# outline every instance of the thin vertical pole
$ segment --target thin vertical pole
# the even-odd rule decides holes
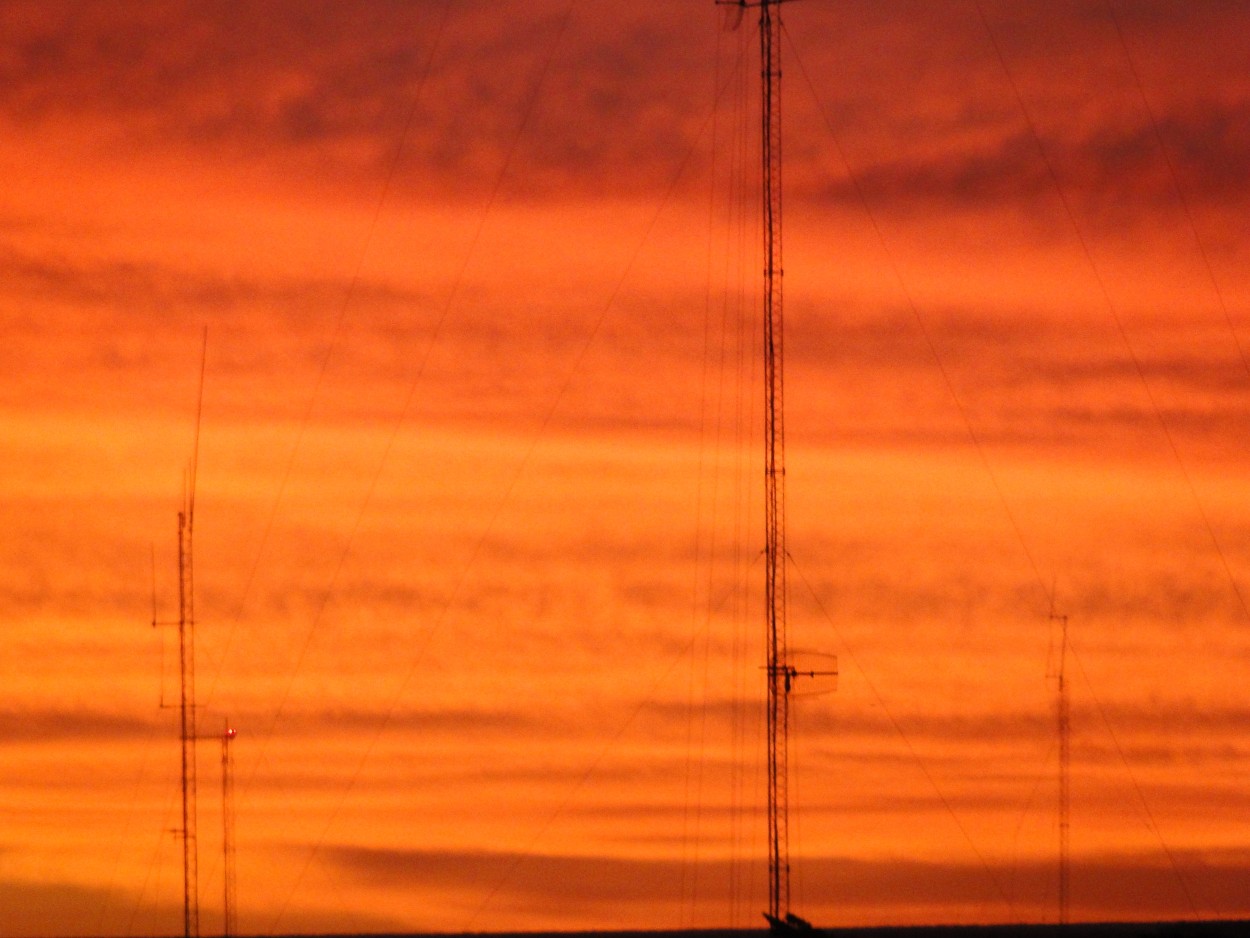
[[[767,718],[768,756],[769,917],[772,922],[782,921],[789,912],[788,773],[789,674],[787,667],[786,628],[786,600],[784,378],[782,291],[782,219],[780,88],[780,0],[760,0],[761,85],[761,146],[764,252],[764,345],[765,417],[766,605],[768,708]]]
[[[184,938],[197,938],[199,931],[196,786],[196,727],[194,697],[194,618],[192,564],[192,521],[189,509],[178,514],[179,614],[178,624],[180,655],[180,716],[183,868],[184,896]]]
[[[223,888],[223,938],[231,938],[237,931],[234,825],[233,780],[233,755],[231,745],[237,733],[227,722],[221,741],[222,798]]]
[[[180,712],[183,861],[184,871],[184,938],[199,938],[199,923],[197,816],[197,783],[195,678],[193,530],[207,352],[207,327],[204,329],[193,448],[184,490],[184,509],[178,516],[179,576]]]
[[[1066,651],[1068,632],[1068,616],[1058,616],[1061,626],[1061,641],[1058,676],[1058,702],[1057,715],[1060,753],[1059,758],[1059,920],[1061,925],[1069,924],[1070,882],[1070,713],[1069,691],[1066,679]]]

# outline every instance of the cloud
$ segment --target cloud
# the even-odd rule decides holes
[[[351,283],[318,273],[301,276],[234,271],[211,265],[192,265],[119,253],[97,258],[11,248],[0,251],[0,277],[4,277],[9,305],[2,319],[12,348],[19,350],[2,398],[15,407],[60,402],[74,408],[111,403],[111,413],[137,406],[146,412],[166,405],[186,415],[189,363],[197,360],[200,330],[207,327],[210,337],[209,407],[219,404],[218,416],[246,412],[254,418],[262,411],[279,418],[302,412],[318,369],[325,360],[335,315],[351,297],[351,310],[370,324],[367,336],[349,329],[333,363],[353,383],[370,380],[375,401],[378,391],[397,394],[389,382],[408,376],[399,353],[426,345],[434,307],[429,289],[360,278]],[[279,370],[293,379],[277,388],[271,380]],[[74,383],[62,380],[66,372],[78,376]],[[351,402],[362,398],[359,387]]]
[[[204,722],[227,706],[240,728],[240,791],[276,808],[248,818],[256,843],[290,843],[332,829],[344,839],[342,888],[315,897],[412,926],[422,878],[479,905],[483,879],[519,908],[565,925],[608,921],[619,896],[638,923],[655,924],[653,892],[679,917],[678,819],[697,725],[709,851],[732,839],[732,782],[758,762],[758,648],[732,638],[759,627],[727,580],[755,561],[756,394],[758,326],[726,321],[723,372],[705,233],[715,143],[737,140],[735,165],[754,178],[751,31],[717,35],[714,5],[522,2],[207,3],[0,3],[0,163],[15,179],[0,210],[0,314],[8,355],[3,388],[6,658],[15,663],[0,745],[22,759],[35,818],[15,849],[41,856],[66,803],[90,803],[112,824],[142,736],[175,755],[177,730],[155,713],[158,641],[147,622],[149,542],[158,537],[162,605],[171,595],[173,506],[190,437],[200,324],[210,325],[196,571]],[[963,822],[1008,831],[1054,739],[1052,687],[1044,683],[1046,627],[1012,525],[1048,579],[1056,555],[1078,571],[1059,580],[1116,740],[1079,682],[1073,694],[1074,757],[1089,774],[1080,796],[1106,836],[1134,837],[1121,750],[1162,821],[1189,845],[1246,806],[1234,786],[1244,761],[1239,610],[1181,491],[1138,371],[1085,280],[1046,172],[973,6],[871,2],[786,4],[787,203],[821,217],[786,229],[791,547]],[[1226,334],[1196,299],[1171,178],[1098,4],[985,4],[1058,173],[1095,245],[1142,367],[1236,572],[1245,529],[1237,460],[1250,404]],[[839,698],[802,711],[795,743],[824,815],[891,828],[906,863],[860,855],[826,891],[878,918],[941,918],[945,893],[997,909],[992,875],[907,851],[940,809],[898,733],[845,655]],[[1164,139],[1202,230],[1245,204],[1247,70],[1228,67],[1247,26],[1235,4],[1120,5]],[[866,238],[823,122],[826,115],[885,223],[946,375]],[[552,837],[532,859],[506,839],[557,803],[590,857]],[[1151,857],[1090,856],[1092,873],[1168,890]],[[1213,260],[1236,309],[1240,221]],[[64,778],[67,751],[115,759],[102,775]],[[1245,858],[1187,854],[1186,871],[1211,862],[1216,893]],[[794,579],[792,638],[824,619]],[[485,844],[495,853],[371,849],[385,844]],[[948,377],[997,477],[984,473],[944,378]],[[462,262],[460,290],[426,365],[423,356]],[[756,297],[757,262],[742,260],[744,308]],[[1017,870],[1042,895],[1043,863]],[[175,852],[155,815],[141,829]],[[134,835],[81,829],[97,845]],[[702,594],[728,598],[703,623]],[[732,891],[727,860],[707,882]],[[719,695],[699,706],[700,670]],[[658,205],[692,147],[673,200]],[[323,932],[337,912],[298,919]],[[708,125],[714,80],[727,89]]]
[[[1044,741],[1055,733],[1053,700],[1030,709],[1005,709],[996,701],[970,701],[958,710],[936,715],[928,711],[900,708],[888,714],[876,708],[838,706],[836,697],[829,697],[830,705],[807,708],[802,717],[803,734],[853,748],[876,742],[896,743],[901,729],[910,743],[930,748],[937,746],[987,747]],[[1087,698],[1072,706],[1072,721],[1091,736],[1105,736],[1104,716],[1124,742],[1157,753],[1152,747],[1164,731],[1189,742],[1193,751],[1204,755],[1237,753],[1240,730],[1250,718],[1250,708],[1181,700],[1147,704],[1089,701],[1087,689],[1078,686],[1076,694]],[[692,709],[707,724],[710,737],[728,739],[731,731],[742,722],[744,711],[753,714],[760,701],[754,695],[743,701],[714,699],[688,707],[673,703],[649,703],[643,713],[663,727],[687,723]],[[1168,748],[1172,758],[1184,758],[1185,747]],[[852,673],[841,677],[843,682],[858,682],[858,674]]]
[[[529,853],[396,850],[339,847],[326,850],[328,860],[366,882],[389,888],[411,888],[415,882],[432,889],[487,895],[487,908],[519,904],[530,911],[552,914],[571,906],[580,910],[614,908],[607,921],[631,921],[629,906],[640,906],[652,914],[658,905],[675,905],[685,898],[678,893],[697,874],[700,895],[710,902],[721,902],[742,875],[739,865],[723,860],[633,859]],[[841,908],[841,922],[867,913],[887,921],[939,921],[952,910],[970,903],[981,907],[984,921],[1009,921],[1021,913],[1014,906],[1036,907],[1054,896],[1055,860],[1025,859],[1016,862],[930,861],[905,858],[803,857],[795,860],[802,879],[805,904],[827,912]],[[1250,869],[1250,856],[1244,851],[1171,851],[1145,850],[1134,853],[1106,853],[1080,856],[1075,867],[1073,906],[1077,920],[1101,920],[1133,908],[1132,918],[1144,920],[1214,913],[1231,917],[1247,910],[1241,885]],[[1190,892],[1202,903],[1197,909],[1187,906]]]
[[[1244,52],[1232,38],[1245,28],[1245,11],[1228,4],[1120,4],[1116,14],[1126,38],[1127,55],[1105,5],[1093,3],[1026,7],[993,3],[951,11],[887,4],[848,4],[793,12],[790,32],[799,66],[788,71],[802,131],[787,168],[795,203],[809,197],[830,206],[859,205],[860,192],[848,178],[837,150],[845,155],[871,210],[913,228],[973,215],[979,232],[1034,244],[1071,240],[1071,227],[1056,190],[1061,190],[1086,235],[1118,234],[1134,244],[1161,225],[1168,229],[1189,224],[1175,190],[1178,183],[1209,242],[1240,238],[1234,223],[1250,192],[1238,170],[1250,152],[1250,89],[1241,77]]]
[[[1150,123],[1106,123],[1079,137],[1069,128],[1046,129],[1039,142],[1030,131],[1005,125],[995,139],[931,155],[904,149],[903,155],[854,167],[856,181],[832,180],[820,187],[800,184],[799,192],[824,202],[858,205],[861,192],[871,207],[925,216],[935,210],[970,212],[1002,207],[1023,213],[1055,209],[1061,196],[1075,206],[1082,227],[1091,216],[1102,230],[1116,226],[1156,224],[1161,216],[1182,219],[1177,189],[1194,205],[1218,209],[1244,202],[1250,194],[1244,175],[1236,172],[1250,157],[1250,104],[1249,100],[1230,103],[1206,102],[1183,113],[1169,114],[1159,122],[1158,136]],[[1070,231],[1068,220],[1055,219],[1057,229]],[[1162,136],[1167,152],[1161,152],[1157,137]]]
[[[524,191],[554,194],[575,180],[582,190],[625,187],[672,163],[669,153],[688,147],[691,107],[686,96],[668,94],[691,65],[687,29],[712,17],[653,10],[647,16],[609,5],[574,9],[565,28],[562,4],[457,4],[444,14],[443,4],[375,3],[359,14],[331,3],[305,4],[280,1],[245,10],[226,3],[182,4],[132,9],[111,17],[99,7],[55,4],[41,17],[24,8],[10,9],[3,24],[11,49],[0,70],[0,111],[20,127],[90,122],[99,136],[97,147],[119,153],[132,146],[295,168],[311,179],[329,170],[340,179],[387,173],[402,138],[405,156],[394,184],[429,198],[489,188],[521,135],[526,168],[517,184]]]
[[[151,719],[142,719],[129,714],[87,710],[45,710],[30,708],[19,711],[0,711],[0,745],[52,744],[66,742],[90,742],[123,741],[151,738],[155,721]]]
[[[351,285],[316,273],[308,276],[237,274],[122,258],[95,262],[9,250],[0,259],[15,309],[47,304],[49,315],[10,313],[11,341],[25,349],[7,388],[14,402],[29,399],[32,387],[46,400],[72,398],[83,389],[54,379],[68,369],[97,382],[106,396],[142,393],[146,404],[154,387],[186,386],[186,368],[170,354],[170,342],[192,355],[191,320],[208,325],[212,338],[209,401],[239,411],[299,414],[326,352],[336,312],[351,298],[343,339],[335,344],[328,374],[339,420],[396,411],[439,318],[438,300],[431,286],[362,278]],[[1154,324],[1134,329],[1138,361],[1107,335],[1102,346],[1041,314],[959,307],[926,312],[926,327],[945,368],[980,419],[977,429],[987,443],[997,439],[1066,442],[1107,438],[1107,429],[1152,433],[1159,425],[1143,385],[1155,393],[1170,431],[1218,439],[1247,420],[1244,371],[1223,345],[1190,324]],[[517,313],[506,298],[488,290],[444,322],[418,405],[420,416],[474,421],[502,417],[536,420],[555,399],[554,375],[562,376],[592,331],[588,316],[537,298]],[[691,428],[698,417],[698,370],[705,354],[697,316],[671,329],[673,307],[695,309],[703,302],[692,294],[662,303],[647,293],[622,298],[593,339],[592,357],[573,374],[554,418],[557,427],[583,432],[629,429],[667,433]],[[798,300],[792,315],[790,369],[803,378],[796,391],[836,381],[865,405],[837,411],[841,431],[909,441],[917,434],[966,441],[967,431],[957,424],[907,428],[897,412],[877,420],[902,381],[951,424],[955,413],[932,352],[910,313],[884,308],[847,318],[831,316],[807,300]],[[661,365],[673,376],[662,388],[638,385],[633,376]],[[300,379],[275,388],[271,378],[276,368]]]
[[[136,909],[135,897],[120,898],[110,890],[67,882],[38,882],[8,878],[0,880],[0,907],[5,910],[5,930],[10,934],[42,938],[62,938],[68,936],[98,934],[97,930],[109,914],[122,909]],[[142,910],[144,914],[130,920],[141,928],[146,924],[158,929],[172,927],[175,917],[172,909],[153,909],[149,907]]]
[[[449,736],[470,737],[478,739],[508,737],[537,732],[560,732],[559,723],[549,714],[541,717],[529,711],[480,710],[463,707],[433,709],[421,711],[399,710],[384,713],[379,710],[337,709],[322,711],[303,711],[284,716],[279,725],[284,735],[300,736],[305,735],[325,736],[336,734],[355,736],[364,731],[384,728],[389,733],[402,734],[415,733],[432,738]],[[242,714],[239,721],[259,725],[263,722],[259,716]]]
[[[184,331],[184,318],[200,318],[230,330],[245,327],[259,316],[268,332],[310,332],[310,310],[328,313],[342,304],[349,291],[354,302],[379,315],[378,329],[388,333],[413,321],[413,309],[429,312],[434,298],[431,288],[366,278],[332,277],[318,270],[299,275],[225,270],[221,266],[191,265],[167,257],[152,259],[120,250],[102,258],[24,249],[10,245],[0,247],[0,269],[9,295],[24,305],[38,303],[50,305],[60,317],[97,320],[102,313],[111,313],[118,324],[131,324],[134,328]],[[403,322],[392,316],[398,308],[408,314]],[[21,321],[15,310],[9,317]],[[408,326],[418,332],[420,325]]]
[[[445,15],[442,4],[377,3],[360,15],[334,4],[278,1],[244,9],[223,2],[132,7],[120,14],[80,3],[8,4],[1,24],[10,40],[0,67],[0,115],[19,128],[85,128],[92,147],[117,157],[171,151],[185,164],[251,166],[264,178],[297,176],[316,187],[387,178],[396,197],[441,200],[494,191],[528,199],[653,194],[667,187],[685,154],[694,149],[699,174],[707,170],[713,78],[740,66],[753,75],[751,43],[745,64],[734,62],[734,40],[717,39],[715,11],[683,6],[645,8],[574,4],[567,18],[561,3],[456,4]],[[825,111],[846,136],[855,172],[873,204],[907,212],[1000,210],[1029,214],[1054,195],[1052,182],[1013,101],[980,21],[898,6],[853,4],[849,11],[794,10],[793,45]],[[1090,82],[1081,80],[1091,54],[1122,56],[1107,25],[1091,29],[1091,11],[1078,6],[1016,16],[990,11],[1020,69],[1049,89],[1038,109],[1044,146],[1064,188],[1090,213],[1140,224],[1161,207],[1177,215],[1170,179],[1150,125],[1116,85],[1101,90],[1109,103],[1090,121]],[[1243,166],[1250,151],[1250,105],[1244,95],[1170,89],[1157,104],[1159,127],[1188,198],[1214,208],[1246,197]],[[789,154],[790,198],[842,203],[858,198],[840,173],[804,82],[793,80],[798,101]],[[1201,55],[1184,15],[1155,7],[1150,17],[1124,11],[1130,34],[1156,44],[1149,62],[1162,69]],[[1234,11],[1203,16],[1228,33],[1245,27]]]
[[[1136,311],[1119,313],[1127,344],[1111,312],[1092,310],[1080,320],[1061,310],[1020,309],[1016,300],[929,306],[920,310],[923,328],[911,310],[898,310],[889,303],[866,310],[854,303],[842,313],[836,300],[816,303],[805,297],[793,304],[787,335],[788,365],[795,404],[794,426],[821,429],[830,437],[874,442],[931,443],[970,443],[965,417],[982,443],[1024,444],[1046,449],[1098,446],[1124,449],[1144,443],[1163,447],[1161,424],[1181,443],[1182,452],[1219,443],[1250,416],[1246,372],[1227,335],[1207,309],[1187,315],[1170,308],[1166,318],[1140,319]]]

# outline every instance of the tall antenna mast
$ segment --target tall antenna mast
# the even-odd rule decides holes
[[[181,839],[183,847],[183,912],[185,938],[199,938],[199,898],[198,894],[196,717],[195,686],[193,534],[196,484],[207,348],[207,327],[204,332],[192,454],[184,478],[183,503],[178,515],[178,616],[176,621],[157,621],[155,570],[155,551],[153,547],[152,626],[178,626],[180,671],[179,720],[181,784],[181,826],[173,832]],[[162,651],[161,707],[164,708],[164,660]]]
[[[223,851],[223,938],[232,938],[237,932],[234,824],[233,781],[233,756],[231,745],[237,733],[227,721],[221,740]]]
[[[784,357],[782,283],[782,163],[780,69],[781,21],[779,0],[718,0],[727,5],[758,8],[761,70],[761,152],[764,267],[763,302],[765,481],[766,574],[765,578],[767,699],[769,906],[765,915],[774,931],[784,931],[807,924],[790,913],[788,814],[788,757],[789,695],[796,672],[789,663],[786,632],[785,439],[784,416]]]
[[[1061,925],[1069,924],[1070,878],[1070,713],[1069,690],[1066,679],[1066,652],[1068,628],[1068,615],[1055,615],[1052,610],[1051,619],[1061,624],[1061,635],[1058,671],[1058,695],[1057,718],[1059,742],[1059,921]]]
[[[775,935],[813,928],[809,923],[790,911],[789,805],[788,794],[790,695],[797,677],[837,676],[837,671],[798,670],[791,661],[787,645],[786,622],[787,603],[785,497],[784,344],[782,289],[782,162],[780,46],[782,26],[780,10],[782,0],[717,0],[718,4],[739,8],[739,21],[746,8],[758,8],[761,70],[761,151],[764,270],[763,286],[765,417],[765,562],[768,789],[769,908],[765,915]]]
[[[183,846],[184,897],[184,935],[188,938],[197,938],[199,931],[196,789],[197,785],[196,754],[194,627],[193,575],[192,551],[193,541],[193,496],[188,494],[184,508],[178,515],[179,610],[178,626],[180,654],[180,718],[182,817],[181,835]]]
[[[183,508],[178,515],[179,616],[178,620],[180,671],[180,714],[182,825],[180,831],[183,846],[184,922],[184,938],[199,938],[199,920],[197,817],[197,785],[195,676],[193,532],[198,459],[207,345],[207,327],[204,334],[192,456],[186,473]]]
[[[782,277],[780,70],[779,62],[781,29],[780,0],[760,0],[762,195],[764,247],[764,291],[765,475],[767,679],[768,689],[767,722],[768,776],[769,920],[776,925],[787,920],[790,903],[788,823],[788,743],[790,675],[788,665],[786,626],[786,599],[784,379]]]

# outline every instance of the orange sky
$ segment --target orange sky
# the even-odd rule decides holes
[[[243,933],[759,926],[764,899],[762,549],[755,34],[750,20],[729,33],[711,2],[273,3],[8,3],[0,7],[0,326],[3,336],[0,580],[0,900],[6,936],[161,935],[181,930],[178,764],[175,635],[150,628],[153,548],[160,618],[175,614],[175,517],[193,438],[201,333],[208,330],[196,524],[200,732],[235,723],[239,925]],[[785,6],[787,402],[791,645],[839,658],[837,692],[796,700],[792,778],[795,909],[819,924],[1053,921],[1057,915],[1056,605],[1070,620],[1072,914],[1078,919],[1250,916],[1245,682],[1250,675],[1250,444],[1250,187],[1250,11],[1221,2],[803,2]],[[200,744],[200,888],[204,934],[221,929],[220,747]]]

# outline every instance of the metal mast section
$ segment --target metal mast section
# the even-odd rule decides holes
[[[1066,679],[1066,653],[1068,626],[1068,616],[1057,616],[1051,615],[1061,623],[1061,639],[1058,672],[1058,697],[1057,716],[1059,740],[1059,920],[1061,925],[1069,924],[1070,876],[1069,830],[1070,812],[1070,712],[1069,691]]]
[[[765,477],[767,681],[768,687],[767,722],[768,777],[769,921],[775,923],[784,922],[789,914],[788,775],[788,741],[790,674],[788,661],[786,631],[786,599],[784,379],[782,280],[782,223],[780,87],[781,73],[779,63],[781,32],[780,0],[760,0],[762,195],[764,247],[764,287]]]
[[[180,667],[180,714],[182,822],[184,885],[184,938],[199,938],[199,920],[197,813],[197,785],[195,676],[193,532],[199,445],[207,346],[207,329],[205,329],[203,345],[193,448],[186,476],[183,509],[178,515],[179,612],[178,622]]]
[[[237,931],[234,823],[233,782],[233,756],[231,745],[236,736],[236,730],[232,728],[227,720],[225,729],[221,739],[223,850],[223,938],[231,938]]]
[[[768,792],[769,907],[765,915],[774,930],[786,930],[806,923],[790,914],[788,822],[788,751],[789,695],[795,671],[789,664],[786,634],[786,601],[784,367],[782,284],[782,213],[780,56],[781,34],[780,0],[717,0],[723,5],[758,8],[761,74],[761,152],[764,267],[763,311],[765,479],[765,563]]]
[[[197,787],[195,693],[193,566],[192,562],[194,497],[192,488],[188,494],[184,510],[178,513],[179,616],[178,621],[180,668],[180,714],[182,821],[180,832],[183,846],[184,898],[184,938],[196,938],[199,933],[196,791]],[[193,486],[194,469],[190,479]]]
[[[765,915],[775,934],[810,929],[811,925],[790,911],[789,807],[788,792],[790,698],[793,682],[798,676],[837,675],[835,671],[798,671],[791,662],[787,646],[786,618],[787,604],[785,494],[784,345],[782,239],[781,16],[781,0],[717,0],[726,5],[759,9],[761,81],[761,153],[764,268],[763,312],[765,479],[765,573],[768,787],[769,908]]]
[[[172,831],[183,843],[183,900],[184,938],[197,938],[199,931],[196,792],[197,784],[195,694],[193,555],[193,503],[194,467],[188,473],[183,509],[178,514],[178,617],[171,621],[158,621],[156,611],[155,566],[153,561],[153,626],[176,626],[179,640],[179,716],[181,803],[181,825]],[[162,667],[161,708],[174,706],[165,704]]]
[[[153,548],[153,626],[177,626],[179,642],[180,696],[178,708],[180,716],[181,826],[174,831],[183,843],[184,938],[199,938],[199,918],[197,831],[197,787],[195,675],[193,538],[195,495],[207,346],[207,330],[205,328],[192,455],[184,479],[183,504],[178,514],[178,618],[174,621],[157,621],[155,552]],[[165,708],[163,666],[162,658],[161,708]]]

